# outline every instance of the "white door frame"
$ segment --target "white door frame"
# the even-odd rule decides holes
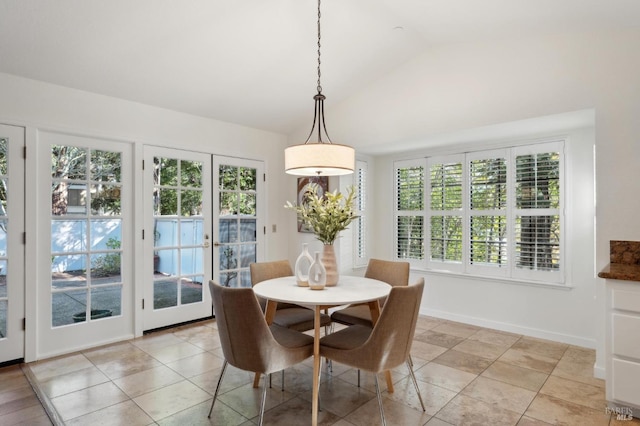
[[[212,161],[213,165],[212,169],[213,175],[213,198],[214,202],[213,211],[213,239],[214,243],[213,258],[213,277],[216,282],[221,281],[219,278],[220,272],[220,249],[224,246],[220,244],[221,239],[219,233],[219,205],[218,201],[220,192],[219,185],[219,165],[226,165],[256,169],[256,262],[263,260],[263,254],[265,243],[265,238],[266,230],[265,223],[266,219],[265,186],[265,181],[264,162],[250,159],[224,156],[214,155]],[[246,279],[245,286],[250,286],[250,283]],[[244,266],[248,269],[248,264]]]
[[[24,222],[24,187],[25,169],[23,155],[23,150],[25,146],[25,128],[0,124],[0,137],[8,139],[6,156],[8,185],[7,194],[7,211],[5,212],[7,220],[6,251],[3,255],[8,259],[3,266],[7,282],[7,293],[5,297],[8,302],[8,307],[6,321],[6,337],[0,339],[0,363],[25,358],[25,332],[22,326],[25,315],[25,260],[25,248],[22,235],[25,229]]]
[[[106,140],[95,137],[86,137],[52,131],[38,131],[35,136],[37,143],[35,151],[36,163],[34,168],[36,187],[33,207],[37,213],[32,219],[37,225],[33,238],[27,232],[27,243],[34,248],[35,268],[34,288],[27,292],[34,292],[35,301],[29,309],[29,315],[34,307],[35,337],[28,335],[29,344],[35,344],[34,348],[28,345],[29,360],[45,358],[74,351],[123,340],[134,337],[134,327],[133,296],[134,292],[133,267],[134,240],[133,205],[133,175],[132,170],[133,144],[114,140]],[[51,144],[79,146],[121,152],[121,165],[122,243],[121,274],[122,278],[121,315],[107,319],[56,327],[51,326],[51,219]],[[31,330],[28,323],[27,329]]]
[[[142,264],[144,269],[143,289],[144,307],[142,316],[143,330],[150,330],[210,316],[212,311],[211,297],[208,287],[208,282],[212,275],[211,258],[211,193],[211,154],[147,145],[142,148],[145,167],[143,173],[143,196],[141,200],[144,213],[144,256]],[[153,171],[154,157],[158,157],[202,162],[203,166],[202,174],[203,204],[202,208],[203,218],[203,242],[202,246],[203,254],[202,264],[203,266],[202,301],[155,310],[154,305],[154,225],[153,190],[154,186]]]

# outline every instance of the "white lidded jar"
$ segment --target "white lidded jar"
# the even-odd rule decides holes
[[[310,267],[308,276],[309,280],[309,287],[313,290],[320,290],[324,289],[326,282],[326,270],[324,266],[320,260],[320,252],[315,252],[314,260]]]
[[[302,251],[298,257],[295,263],[295,268],[294,268],[297,285],[303,287],[309,287],[309,276],[308,278],[309,269],[314,260],[308,250],[308,244],[303,242],[302,247]]]

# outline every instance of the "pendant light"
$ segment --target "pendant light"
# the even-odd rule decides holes
[[[318,34],[318,68],[317,93],[314,97],[315,105],[313,123],[308,137],[304,144],[291,146],[285,149],[285,173],[302,176],[335,176],[353,173],[355,162],[355,150],[349,146],[332,143],[327,133],[324,114],[324,103],[325,97],[322,93],[320,61],[321,34],[320,27],[320,0],[318,0],[318,18],[317,22]],[[317,137],[317,142],[309,142],[315,133]]]

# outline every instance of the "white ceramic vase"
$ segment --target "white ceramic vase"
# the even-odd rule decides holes
[[[314,260],[308,250],[308,244],[303,242],[302,247],[302,251],[298,257],[295,264],[295,274],[297,285],[303,287],[309,287],[309,269]]]
[[[326,270],[320,258],[320,252],[315,252],[314,260],[309,269],[309,273],[308,277],[309,287],[313,290],[320,290],[324,289],[326,282],[326,276],[327,278]]]

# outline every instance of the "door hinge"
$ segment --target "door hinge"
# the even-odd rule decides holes
[[[266,173],[263,173],[263,182],[266,182]]]
[[[146,169],[145,168],[145,160],[142,160],[142,170]]]
[[[27,148],[25,145],[23,148],[23,159],[26,159],[27,157]]]
[[[22,321],[22,329],[23,331],[26,330],[26,318],[23,318]]]
[[[143,228],[142,233],[142,238],[144,241],[145,237],[145,231]]]
[[[142,308],[144,311],[145,305],[145,299],[142,299]]]
[[[22,244],[26,244],[26,232],[23,232],[22,235]]]
[[[263,229],[263,234],[266,235],[266,226],[264,226]]]

